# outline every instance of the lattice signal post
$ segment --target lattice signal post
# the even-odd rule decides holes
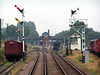
[[[76,19],[69,19],[69,21],[70,23],[69,23],[69,26],[75,30],[77,33],[81,35],[81,39],[82,39],[82,52],[81,53],[82,53],[82,61],[83,63],[86,62],[83,60],[84,52],[85,51],[85,28],[87,27],[88,24],[87,24],[87,19],[77,19],[77,20]],[[79,21],[79,24],[76,24],[77,21]],[[79,30],[82,29],[82,31]],[[74,20],[74,22],[73,21]],[[81,23],[81,22],[83,22]],[[82,24],[83,23],[83,24]]]
[[[88,19],[75,19],[74,14],[76,11],[77,10],[72,11],[74,10],[71,10],[71,19],[69,19],[69,26],[74,29],[77,33],[81,35],[82,43],[82,53],[81,51],[82,55],[82,62],[85,63],[85,59],[84,61],[85,57],[85,53],[84,55],[85,47],[85,29],[88,25]],[[76,9],[79,10],[79,8]],[[82,29],[82,31],[79,30]],[[73,20],[72,18],[73,16]],[[75,12],[74,13],[74,11],[75,11]]]
[[[75,23],[72,23],[72,21],[73,19],[69,19],[70,23],[69,24],[70,27],[74,29],[77,33],[81,35],[82,41],[82,51],[85,51],[85,28],[86,28],[88,24],[87,23],[87,19],[76,19],[78,20],[74,19],[75,20]],[[79,21],[79,24],[78,25],[74,24],[78,21]],[[82,32],[80,32],[80,29],[82,29]],[[83,23],[83,24],[82,25],[82,23]]]

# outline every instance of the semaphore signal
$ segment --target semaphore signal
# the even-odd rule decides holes
[[[17,30],[17,31],[14,32],[21,32]]]
[[[78,7],[77,10],[76,10],[71,10],[71,16],[75,14],[76,12],[76,11],[80,9]]]
[[[24,16],[25,18],[24,13],[24,7],[22,10],[18,7],[17,6],[17,5],[14,6],[22,13],[22,17],[23,21],[21,21],[16,18],[14,19],[16,20],[22,25],[23,31],[23,38],[22,36],[23,44],[23,54],[22,52],[23,62],[25,59],[26,54],[25,49],[25,45],[24,38],[25,40],[24,35]]]
[[[18,8],[16,4],[15,6],[22,14],[23,12],[23,8],[22,11],[19,7]]]
[[[23,22],[23,21],[18,20],[15,16],[15,20],[17,20],[22,26]]]

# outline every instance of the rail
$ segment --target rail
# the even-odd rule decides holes
[[[84,73],[79,70],[79,69],[74,66],[68,61],[66,60],[62,57],[56,52],[57,55],[61,58],[67,63],[74,69],[82,75],[84,75]]]
[[[28,75],[32,75],[33,72],[39,59],[40,54],[39,51],[41,51],[43,54],[43,61],[44,71],[44,75],[47,75],[47,60],[46,56],[44,52],[40,50],[38,51],[38,55],[35,61],[35,63],[31,69]]]
[[[61,69],[64,74],[65,75],[66,75],[70,74],[71,75],[70,73],[72,73],[72,72],[76,74],[79,75],[86,75],[84,73],[79,70],[79,69],[74,66],[69,62],[62,57],[56,52],[58,51],[52,51],[52,53],[51,53],[54,59],[58,65]],[[68,71],[67,68],[68,67],[70,66],[72,68],[68,68],[69,69],[71,70],[69,71],[74,70],[71,72]],[[66,64],[68,64],[69,65],[64,65]],[[58,60],[58,58],[59,58],[59,59]],[[62,63],[61,64],[61,62],[62,62]],[[66,68],[65,69],[65,67],[66,67]],[[64,63],[65,63],[65,64],[64,64]]]
[[[28,75],[32,75],[33,72],[39,59],[40,54],[37,50],[38,54],[38,55],[36,59],[35,58],[35,63],[31,69]]]
[[[0,71],[0,74],[2,74],[8,70],[9,71],[8,69],[11,68],[15,63],[16,65],[16,62],[12,62],[12,63]],[[3,66],[3,65],[2,64],[2,66]],[[12,69],[10,69],[10,70],[11,70]]]
[[[42,51],[41,51],[44,55],[44,61],[43,59],[44,63],[44,75],[48,75],[47,70],[47,61],[46,54]]]

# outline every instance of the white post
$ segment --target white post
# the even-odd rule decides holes
[[[22,24],[23,28],[23,38],[22,36],[23,42],[23,52],[25,52],[24,45],[25,47],[24,38],[24,8],[23,11],[22,16],[23,22],[23,26]]]
[[[85,27],[83,27],[82,30],[82,51],[85,51]]]
[[[24,38],[25,40],[24,35],[24,16],[25,18],[24,13],[24,8],[23,10],[22,17],[23,21],[23,25],[22,23],[23,29],[23,38],[22,36],[23,44],[23,62],[25,59],[25,45]]]

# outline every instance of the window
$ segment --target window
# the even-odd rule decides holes
[[[77,34],[74,34],[74,37],[77,37]]]
[[[72,40],[71,38],[71,43],[74,44],[78,44],[78,42],[77,38],[73,38]]]

